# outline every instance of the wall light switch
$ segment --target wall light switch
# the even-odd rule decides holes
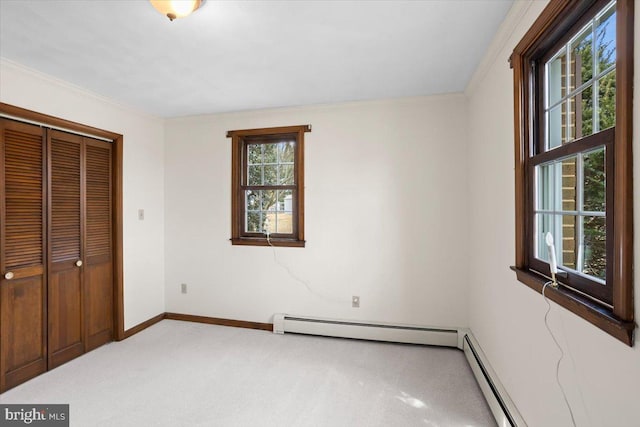
[[[360,306],[360,297],[358,296],[352,296],[352,307],[355,308],[359,308]]]
[[[144,209],[138,209],[138,219],[140,220],[144,220]]]

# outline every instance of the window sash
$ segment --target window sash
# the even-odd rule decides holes
[[[242,173],[242,180],[241,185],[245,186],[249,186],[249,171],[251,166],[262,166],[262,182],[264,182],[264,166],[270,166],[279,169],[279,166],[293,166],[293,184],[261,184],[262,187],[283,186],[287,185],[296,186],[298,181],[297,174],[297,135],[295,134],[286,134],[282,135],[273,135],[268,137],[252,138],[243,138],[242,143],[243,168]],[[281,143],[294,142],[293,153],[293,161],[280,161],[280,154],[277,154],[276,162],[249,163],[249,146],[254,145],[264,145],[272,144],[276,145],[276,150],[278,150],[277,145]]]
[[[247,229],[247,218],[248,212],[271,212],[263,209],[257,210],[251,210],[247,208],[246,197],[246,192],[252,190],[256,191],[265,190],[272,190],[276,191],[281,190],[285,191],[287,190],[292,191],[292,210],[290,211],[292,216],[292,233],[285,233],[271,232],[269,237],[278,238],[294,238],[297,232],[298,221],[297,210],[297,186],[288,185],[286,186],[241,186],[241,196],[244,200],[242,205],[241,216],[244,222],[242,234],[243,237],[265,237],[265,232],[252,232]],[[277,209],[272,212],[279,213],[288,212]]]
[[[548,64],[565,54],[567,58],[565,72],[568,77],[571,73],[570,67],[571,59],[571,48],[574,42],[582,36],[587,28],[591,27],[592,43],[592,66],[593,74],[591,78],[587,81],[578,85],[555,102],[550,104],[548,98],[549,91],[545,89],[543,92],[545,99],[545,111],[548,111],[560,105],[582,91],[590,85],[599,80],[614,69],[616,64],[612,64],[603,70],[598,71],[597,55],[595,54],[597,35],[597,26],[601,18],[612,10],[616,8],[616,1],[610,1],[608,5],[604,7],[594,16],[588,19],[577,32],[569,31],[570,39],[561,39],[556,45],[558,48],[549,49],[549,53],[541,58],[541,64],[544,64],[545,72],[545,81],[548,81]],[[577,28],[582,21],[574,25],[573,28]]]
[[[598,211],[587,210],[585,203],[585,156],[594,155],[600,150],[606,162],[607,157],[605,147],[603,146],[593,151],[583,152],[534,167],[534,200],[532,204],[534,232],[532,256],[543,262],[548,262],[548,253],[543,236],[549,230],[559,244],[557,253],[558,265],[561,270],[582,276],[604,286],[607,282],[599,276],[586,272],[598,266],[597,259],[586,255],[594,251],[598,254],[598,240],[592,241],[586,238],[588,230],[593,231],[597,230],[597,219],[603,221],[606,228],[606,210]],[[576,171],[571,177],[576,182],[569,187],[565,187],[565,170],[568,166]],[[546,224],[547,229],[540,229],[541,224]],[[606,209],[606,196],[603,201]],[[568,259],[564,257],[566,252]]]

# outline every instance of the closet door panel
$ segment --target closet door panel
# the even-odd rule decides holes
[[[49,336],[49,369],[52,369],[82,354],[84,350],[81,323],[82,316],[81,311],[81,286],[77,271],[69,269],[50,275],[49,286],[49,323],[50,327]]]
[[[46,370],[46,315],[46,286],[45,261],[46,257],[45,162],[45,148],[42,129],[37,126],[0,119],[0,311],[0,393]]]
[[[2,285],[1,297],[2,303],[2,353],[3,383],[2,392],[46,371],[46,360],[44,347],[46,338],[44,325],[45,321],[43,309],[43,296],[45,292],[42,277],[34,276],[10,281]]]
[[[86,172],[86,222],[85,255],[86,260],[84,269],[86,318],[86,350],[88,351],[112,340],[114,327],[113,310],[113,298],[114,294],[113,279],[112,205],[112,147],[110,143],[85,138],[86,160],[85,164]]]
[[[81,273],[82,269],[82,181],[81,159],[82,153],[82,137],[58,131],[49,131],[48,149],[49,155],[49,241],[50,255],[48,291],[49,301],[49,370],[84,353],[83,330],[83,315],[82,298],[83,290]]]
[[[88,334],[87,341],[87,351],[100,346],[113,340],[113,284],[112,267],[109,262],[91,264],[87,269],[86,275],[87,283],[91,285],[88,292],[87,323]]]

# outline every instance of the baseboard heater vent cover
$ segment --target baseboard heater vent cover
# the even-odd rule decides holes
[[[527,425],[491,367],[475,338],[469,332],[465,332],[463,338],[463,350],[480,388],[496,420],[499,427],[527,427]]]
[[[379,341],[455,347],[461,348],[461,342],[459,342],[459,334],[457,329],[435,328],[400,325],[334,320],[309,317],[293,316],[282,314],[274,314],[274,333],[292,333]]]

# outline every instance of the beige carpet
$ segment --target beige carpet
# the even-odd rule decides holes
[[[461,351],[447,348],[392,344],[287,334],[277,335],[269,332],[165,320],[123,342],[109,344],[0,395],[0,403],[69,403],[71,426],[79,427],[100,426],[126,427],[167,426],[380,426],[475,427],[496,425]]]

